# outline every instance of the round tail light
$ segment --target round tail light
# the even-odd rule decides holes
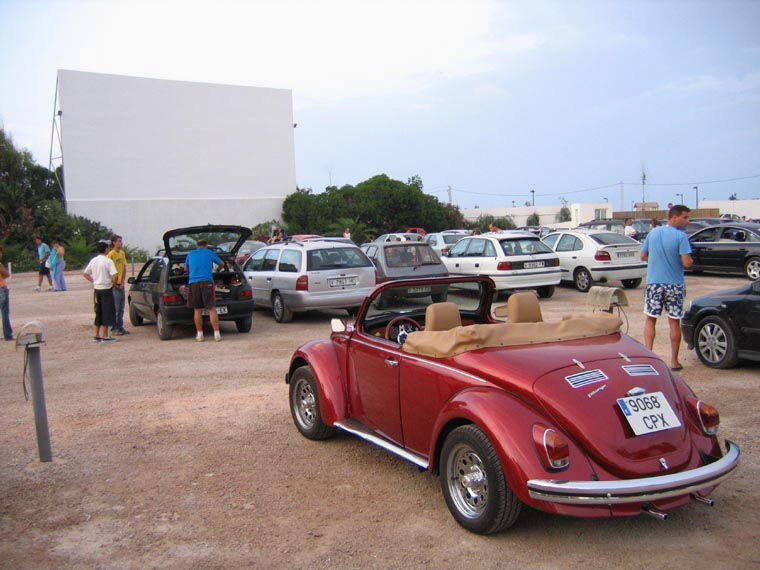
[[[690,408],[695,417],[698,421],[703,433],[712,437],[717,434],[720,422],[718,410],[713,406],[695,398],[691,397],[687,401]]]
[[[545,467],[550,470],[560,470],[569,466],[569,446],[567,440],[560,433],[555,430],[539,424],[535,424],[533,428],[533,439],[542,461]]]

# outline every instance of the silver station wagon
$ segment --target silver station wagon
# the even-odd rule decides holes
[[[352,313],[361,305],[364,299],[376,286],[376,273],[373,264],[358,247],[341,242],[310,240],[303,242],[284,242],[265,247],[255,252],[243,267],[244,273],[252,289],[254,306],[271,307],[275,321],[283,323],[291,321],[294,312],[330,309],[345,309]]]

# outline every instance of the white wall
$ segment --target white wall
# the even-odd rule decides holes
[[[561,205],[550,205],[546,206],[525,206],[501,208],[479,208],[461,209],[465,219],[469,221],[475,221],[479,216],[490,215],[497,217],[510,216],[518,227],[527,225],[527,220],[535,211],[539,216],[541,225],[556,226],[556,217],[562,207]],[[612,206],[604,201],[599,203],[575,203],[567,205],[571,215],[571,226],[576,226],[581,223],[595,219],[595,210],[603,210],[605,215],[601,217],[612,217]]]
[[[128,244],[154,249],[166,229],[202,223],[237,223],[248,226],[280,216],[283,198],[295,190],[295,168],[291,90],[286,90],[151,79],[60,70],[59,83],[65,185],[68,211],[97,220],[123,236]]]
[[[752,199],[750,200],[704,200],[699,203],[700,208],[718,208],[721,214],[734,214],[748,218],[755,219],[760,218],[760,199]]]

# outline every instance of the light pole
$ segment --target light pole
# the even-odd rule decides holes
[[[677,196],[680,196],[680,200],[679,204],[684,204],[684,194],[682,193],[676,193]]]
[[[695,209],[698,209],[699,207],[699,201],[698,186],[693,186],[693,190],[694,189],[696,194]]]
[[[532,206],[535,206],[535,190],[532,189],[530,192],[532,197]]]

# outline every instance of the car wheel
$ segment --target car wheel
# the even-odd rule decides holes
[[[747,277],[752,280],[760,279],[760,258],[755,257],[747,260],[744,267],[744,272]]]
[[[501,531],[513,525],[519,514],[522,504],[506,483],[503,469],[496,450],[484,432],[475,425],[467,425],[456,428],[448,435],[442,447],[439,464],[440,480],[443,494],[450,511],[459,524],[468,530],[481,534],[489,534]]]
[[[574,284],[577,290],[581,292],[587,292],[590,288],[592,284],[592,278],[590,272],[586,269],[581,267],[577,269],[574,274]]]
[[[130,322],[132,326],[142,326],[144,322],[143,317],[139,315],[133,304],[130,301],[129,306],[129,316]]]
[[[242,333],[246,333],[250,332],[252,325],[252,317],[247,317],[249,318],[239,319],[235,321],[238,332]]]
[[[172,338],[173,332],[173,326],[166,323],[166,319],[159,309],[156,316],[156,323],[158,335],[161,340],[168,340]]]
[[[634,289],[639,287],[643,279],[639,278],[635,278],[637,279],[625,279],[621,280],[621,282],[624,288],[629,289]]]
[[[295,424],[300,433],[310,440],[322,440],[331,437],[335,432],[335,428],[324,423],[321,416],[318,388],[310,366],[302,366],[294,371],[290,380],[289,395],[291,413]]]
[[[715,368],[729,368],[735,366],[738,360],[735,338],[732,328],[726,320],[721,317],[713,315],[705,318],[697,325],[694,336],[694,342],[695,350],[700,360],[707,366]]]
[[[555,286],[546,286],[537,288],[537,293],[540,298],[551,298],[555,291]]]
[[[279,323],[286,323],[292,321],[292,311],[288,308],[279,292],[274,292],[272,299],[272,310],[275,320]]]

